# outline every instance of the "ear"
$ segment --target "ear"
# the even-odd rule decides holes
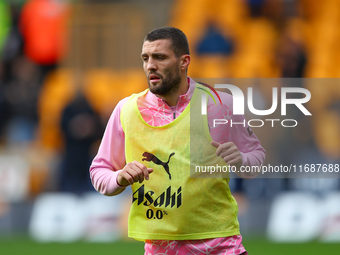
[[[181,61],[181,70],[186,70],[188,67],[190,63],[191,59],[190,55],[183,55],[180,57]]]

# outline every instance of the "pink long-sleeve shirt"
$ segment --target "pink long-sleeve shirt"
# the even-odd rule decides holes
[[[226,93],[218,92],[222,102],[222,106],[216,107],[212,99],[209,97],[208,104],[207,115],[210,132],[212,139],[220,143],[233,142],[238,148],[242,156],[243,165],[259,165],[263,163],[265,156],[265,151],[258,139],[248,126],[243,115],[232,115],[232,108],[233,103],[232,96]],[[124,138],[124,132],[121,124],[120,117],[121,109],[128,99],[128,97],[119,102],[113,112],[109,120],[105,131],[97,154],[94,159],[90,168],[90,175],[93,185],[98,192],[108,196],[116,195],[122,192],[125,188],[117,185],[117,177],[120,171],[126,165]],[[196,82],[192,79],[188,77],[189,87],[187,92],[179,97],[176,107],[170,107],[165,101],[149,91],[142,97],[138,98],[138,107],[144,120],[149,124],[153,126],[163,126],[173,121],[176,117],[180,115],[187,106],[194,91]],[[213,126],[213,119],[224,119],[229,120],[227,124]],[[241,124],[230,125],[230,119],[234,123],[245,123],[245,125]]]

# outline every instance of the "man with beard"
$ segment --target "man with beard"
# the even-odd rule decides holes
[[[232,97],[225,93],[218,93],[223,102],[218,108],[209,100],[207,110],[208,116],[204,115],[190,122],[191,113],[195,106],[200,106],[200,100],[204,87],[187,76],[187,70],[191,60],[186,36],[181,30],[171,27],[163,27],[152,31],[145,37],[141,55],[149,89],[121,100],[111,115],[97,155],[93,161],[90,170],[91,180],[97,191],[108,196],[118,195],[128,186],[132,187],[133,195],[129,218],[129,237],[145,241],[145,254],[206,254],[210,251],[216,254],[247,254],[242,244],[237,217],[237,204],[229,189],[229,178],[190,178],[190,166],[203,160],[205,165],[228,165],[238,168],[244,165],[259,165],[263,163],[265,152],[257,138],[248,127],[224,125],[214,128],[212,124],[213,118],[222,118],[230,113],[232,108]],[[204,134],[205,130],[210,130],[210,134],[199,137],[201,146],[196,157],[190,151],[190,137],[193,133]],[[243,122],[244,116],[229,116],[234,122]],[[238,173],[242,178],[253,178],[251,174]]]

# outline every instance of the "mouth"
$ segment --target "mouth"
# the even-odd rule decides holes
[[[162,79],[160,77],[154,74],[150,74],[149,77],[150,84],[151,83],[156,83],[160,81]]]

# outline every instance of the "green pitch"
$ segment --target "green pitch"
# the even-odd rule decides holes
[[[144,254],[143,243],[134,241],[121,241],[114,243],[107,244],[103,243],[91,243],[81,242],[64,244],[54,243],[40,244],[26,238],[19,239],[0,239],[0,255],[70,255],[133,255]],[[246,239],[243,243],[250,255],[297,255],[306,254],[310,255],[331,254],[340,254],[340,243],[324,244],[316,242],[295,244],[289,243],[279,244],[270,242],[264,239],[252,239],[248,240]]]

